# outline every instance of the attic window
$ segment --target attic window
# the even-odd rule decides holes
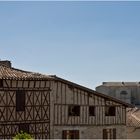
[[[80,116],[80,106],[78,105],[74,106],[74,105],[70,106],[68,108],[68,115],[71,116]]]
[[[106,106],[105,109],[105,116],[115,116],[116,114],[116,110],[115,106]]]
[[[4,80],[0,79],[0,87],[3,87],[3,81]]]

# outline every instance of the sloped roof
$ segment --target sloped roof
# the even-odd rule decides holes
[[[53,80],[57,80],[71,85],[75,87],[79,88],[88,92],[94,94],[98,96],[102,96],[101,97],[109,99],[128,107],[133,107],[133,105],[126,103],[118,99],[111,97],[111,96],[100,93],[88,88],[77,84],[72,82],[58,77],[54,75],[48,75],[32,72],[22,70],[11,67],[10,67],[0,64],[0,79],[8,79],[23,80],[46,80],[50,79]]]
[[[140,109],[136,107],[134,108],[128,109],[127,112],[127,126],[130,127],[137,127],[135,128],[140,127]]]
[[[12,67],[8,67],[3,65],[0,65],[0,79],[16,79],[25,80],[27,79],[30,80],[28,79],[32,80],[37,79],[35,80],[39,79],[37,80],[44,79],[50,79],[51,77],[47,75],[42,75],[44,74],[36,73],[27,71],[19,70],[21,69],[16,69]]]
[[[72,82],[61,78],[56,76],[57,75],[50,75],[53,79],[54,77],[54,80],[60,81],[68,84],[81,89],[86,91],[92,94],[94,94],[103,98],[109,99],[113,101],[121,104],[127,107],[134,107],[134,105],[128,103],[121,100],[117,98],[115,98],[111,96],[101,93],[91,89],[78,84]]]

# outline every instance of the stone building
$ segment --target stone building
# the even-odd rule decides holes
[[[129,107],[133,107],[133,106],[118,99],[108,96],[85,87],[77,84],[58,77],[51,75],[45,75],[37,73],[16,69],[12,67],[10,61],[1,61],[0,64],[0,138],[3,139],[11,138],[17,133],[21,130],[27,132],[31,134],[37,139],[45,139],[49,138],[56,139],[73,139],[71,138],[78,139],[99,139],[106,138],[104,139],[126,138],[126,108]]]
[[[100,92],[104,94],[118,98],[128,103],[130,103],[136,105],[138,107],[140,107],[140,82],[103,82],[103,84],[101,85],[96,87],[96,91]]]
[[[96,91],[99,92],[103,93],[103,94],[118,98],[119,99],[128,103],[130,103],[136,106],[135,108],[127,109],[127,117],[126,121],[127,127],[127,138],[130,139],[139,139],[140,137],[140,82],[103,82],[103,84],[97,87],[96,86]]]

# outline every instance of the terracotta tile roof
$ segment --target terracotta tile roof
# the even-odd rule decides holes
[[[54,80],[58,81],[57,80],[71,85],[78,88],[85,90],[91,93],[95,94],[104,98],[110,99],[114,101],[122,104],[128,107],[133,107],[133,105],[126,103],[120,100],[107,95],[105,95],[101,93],[97,92],[93,90],[77,84],[61,78],[54,75],[46,75],[38,73],[31,72],[18,69],[14,68],[10,66],[5,66],[7,65],[0,64],[0,79],[7,79],[22,80],[47,80],[49,79]]]
[[[135,107],[135,108],[128,109],[127,112],[127,126],[130,127],[140,127],[140,109]]]
[[[16,69],[12,67],[8,67],[3,65],[0,65],[0,79],[14,79],[18,80],[17,79],[24,80],[28,79],[29,81],[29,79],[32,80],[36,79],[37,80],[43,79],[41,80],[46,79],[51,79],[51,77],[47,75],[42,75],[44,74],[36,73],[27,71],[19,70],[21,69]]]

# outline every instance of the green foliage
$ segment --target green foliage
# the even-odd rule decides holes
[[[16,134],[17,135],[13,137],[13,140],[18,140],[22,139],[29,140],[33,140],[33,137],[29,134],[25,132],[21,131],[20,133]]]

